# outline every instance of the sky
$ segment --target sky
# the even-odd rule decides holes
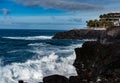
[[[82,28],[86,27],[86,21],[92,19],[98,19],[99,15],[102,14],[112,12],[119,12],[120,10],[120,6],[119,8],[120,2],[120,0],[0,0],[0,29],[71,29]]]

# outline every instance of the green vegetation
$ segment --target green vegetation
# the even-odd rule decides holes
[[[109,14],[104,14],[99,16],[100,20],[95,20],[97,19],[93,20],[86,21],[88,27],[91,28],[95,28],[99,27],[100,28],[107,28],[111,26],[113,26],[113,22],[111,21],[104,20],[103,18],[110,18],[112,16]],[[102,19],[102,20],[101,21],[101,19]]]
[[[95,28],[99,27],[103,28],[107,28],[113,25],[113,22],[109,21],[105,21],[95,20],[90,20],[88,21],[87,22],[87,26],[91,28]]]
[[[99,21],[97,20],[90,20],[88,21],[87,22],[87,26],[92,27],[99,27]]]
[[[102,14],[104,15],[100,15],[99,18],[110,18],[112,16],[109,14]]]

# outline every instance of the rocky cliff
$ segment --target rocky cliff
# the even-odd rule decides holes
[[[76,55],[76,59],[74,63],[74,65],[78,74],[79,77],[83,79],[92,80],[94,82],[95,82],[99,79],[97,78],[101,78],[102,83],[104,82],[102,81],[105,81],[109,83],[119,83],[120,81],[120,27],[112,27],[108,29],[106,33],[106,37],[105,35],[102,39],[101,38],[99,43],[99,41],[89,42],[85,42],[81,48],[77,48],[75,49]]]
[[[101,36],[105,35],[106,30],[105,32],[105,30],[100,30],[86,29],[82,29],[78,30],[72,30],[64,32],[60,32],[56,34],[53,38],[54,39],[96,39],[100,37]]]
[[[102,44],[98,42],[85,42],[82,47],[83,48],[77,48],[75,49],[76,55],[76,61],[75,59],[74,65],[78,74],[78,76],[79,76],[83,79],[91,80],[95,82],[99,77],[105,79],[109,78],[109,79],[117,80],[117,78],[120,78],[120,44],[108,44],[110,45],[106,44],[107,45],[103,44]],[[110,82],[110,80],[109,81],[109,83],[111,83],[113,82]],[[86,75],[87,74],[89,75]]]
[[[82,46],[81,48],[75,48],[76,58],[73,65],[76,69],[78,75],[76,76],[72,76],[68,79],[67,79],[64,77],[58,76],[58,78],[56,78],[52,76],[49,77],[44,80],[45,82],[43,83],[75,83],[120,83],[120,27],[111,27],[106,31],[104,36],[102,37],[97,41],[85,42]],[[58,79],[58,80],[53,82],[46,82],[45,80],[49,80],[50,77],[53,80],[51,81]],[[62,82],[61,81],[57,81],[60,79],[62,79]],[[78,30],[77,34],[79,32]],[[71,33],[73,32],[72,30]],[[74,32],[76,32],[75,30]],[[67,80],[64,80],[65,79]]]

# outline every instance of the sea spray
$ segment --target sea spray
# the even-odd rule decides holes
[[[60,58],[56,55],[53,53],[48,56],[45,56],[42,58],[38,60],[29,60],[24,63],[12,63],[11,65],[7,65],[3,67],[0,67],[1,71],[0,70],[0,75],[2,79],[1,81],[4,83],[11,83],[9,82],[13,83],[17,83],[17,80],[21,79],[23,80],[27,80],[27,81],[31,79],[34,80],[42,81],[43,77],[46,76],[50,75],[57,74],[63,75],[68,77],[72,75],[76,75],[76,73],[74,67],[72,65],[73,62],[75,57],[73,56],[75,55],[70,55],[69,57],[63,58],[64,57]],[[6,82],[6,78],[9,81],[7,82]],[[60,62],[57,61],[60,59]]]
[[[82,40],[57,40],[51,39],[52,36],[47,33],[47,35],[41,31],[37,31],[41,33],[40,34],[32,31],[20,31],[19,29],[19,33],[15,30],[14,32],[14,30],[10,33],[5,33],[3,37],[2,35],[0,38],[0,77],[0,83],[18,83],[18,80],[23,80],[26,82],[31,83],[35,83],[42,82],[43,77],[55,74],[63,75],[67,77],[71,76],[76,75],[76,72],[74,66],[73,68],[73,63],[75,59],[75,57],[74,48],[78,47],[82,47],[81,46],[84,41]],[[45,35],[45,38],[42,37]],[[44,34],[41,34],[42,33]],[[31,35],[28,35],[29,34]]]

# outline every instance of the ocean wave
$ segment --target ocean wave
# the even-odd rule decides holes
[[[9,39],[22,40],[36,40],[47,39],[51,39],[53,37],[51,36],[31,36],[27,37],[1,37],[4,38]]]
[[[28,46],[46,46],[48,44],[44,43],[32,43],[28,44]]]
[[[40,58],[42,57],[40,56],[48,56],[50,53],[55,52],[56,53],[60,56],[70,56],[68,55],[74,52],[74,48],[81,47],[82,47],[83,44],[82,43],[76,44],[72,44],[68,46],[58,46],[60,45],[56,46],[44,43],[31,43],[29,44],[28,45],[29,47],[30,45],[32,49],[29,50],[29,52],[36,54],[37,58],[41,57]],[[46,52],[45,53],[45,51],[46,51]]]
[[[24,62],[23,63],[13,62],[10,64],[9,64],[2,66],[2,58],[0,61],[0,79],[0,83],[18,83],[18,80],[24,80],[26,82],[31,83],[35,83],[42,82],[43,77],[51,75],[56,74],[62,75],[67,77],[77,75],[77,74],[73,65],[73,63],[76,57],[75,56],[74,48],[83,46],[82,45],[82,42],[76,43],[72,43],[68,46],[57,46],[51,45],[47,43],[32,42],[26,45],[30,46],[30,47],[27,51],[31,52],[33,53],[33,57],[30,59],[28,59]],[[14,51],[10,51],[8,52],[13,53],[20,50],[12,50]],[[23,53],[22,51],[21,54]]]
[[[97,39],[85,39],[81,40],[86,42],[87,41],[97,41]]]
[[[36,60],[29,60],[24,63],[12,63],[11,65],[7,65],[3,67],[0,67],[0,82],[5,83],[18,83],[17,81],[21,79],[27,81],[25,82],[34,83],[42,82],[43,77],[46,76],[56,74],[63,75],[67,77],[71,76],[72,75],[76,75],[75,69],[72,64],[73,64],[73,62],[75,58],[75,57],[74,53],[69,56],[64,58],[65,57],[60,57],[54,53],[52,53],[48,56],[44,56],[40,59]],[[60,62],[57,61],[59,60]]]

